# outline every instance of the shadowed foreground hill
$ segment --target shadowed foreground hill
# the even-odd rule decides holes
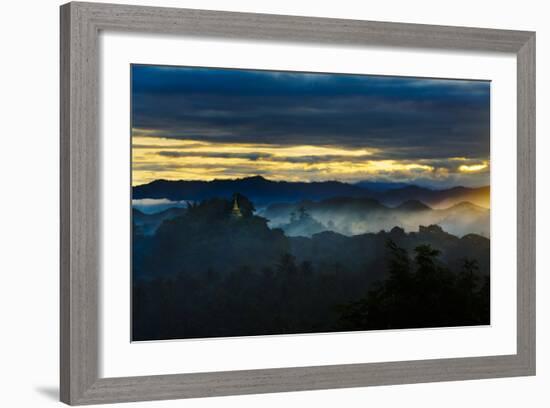
[[[163,221],[181,216],[181,215],[185,214],[186,210],[187,209],[183,208],[172,207],[165,210],[155,213],[149,214],[144,213],[138,209],[134,208],[132,210],[132,220],[134,225],[140,228],[141,232],[148,235],[153,234],[162,223]]]
[[[233,202],[220,199],[211,199],[190,207],[179,216],[164,221],[153,235],[146,235],[135,226],[133,244],[133,340],[143,340],[323,332],[380,328],[450,326],[488,323],[489,240],[473,234],[459,238],[445,232],[438,226],[421,227],[418,232],[406,233],[398,227],[386,232],[347,236],[332,232],[315,233],[311,238],[299,237],[289,238],[279,229],[269,229],[266,219],[253,215],[253,206],[245,196],[236,195],[239,211],[235,212]],[[407,303],[390,304],[396,293],[391,283],[396,280],[409,288],[441,294],[437,298],[427,297],[430,308],[423,305],[423,298],[413,296],[407,291]],[[406,310],[422,311],[423,317],[405,318]],[[396,256],[401,263],[407,262],[407,272],[395,269]],[[376,309],[372,307],[373,299],[381,299]]]

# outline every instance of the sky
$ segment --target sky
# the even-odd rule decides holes
[[[270,180],[304,181],[338,180],[344,182],[373,181],[406,182],[430,187],[443,188],[457,185],[480,186],[489,184],[490,158],[490,82],[363,75],[288,72],[211,68],[134,65],[132,69],[132,185],[144,184],[157,179],[176,180],[198,180],[231,179],[260,175]]]

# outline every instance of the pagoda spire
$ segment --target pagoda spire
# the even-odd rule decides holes
[[[242,213],[239,206],[236,194],[234,197],[232,210],[231,213],[231,217],[235,219],[242,218]]]

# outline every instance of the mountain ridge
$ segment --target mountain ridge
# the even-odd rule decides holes
[[[282,228],[288,234],[292,236],[304,235],[309,236],[322,230],[332,230],[348,236],[383,230],[390,230],[395,226],[400,226],[409,231],[415,230],[418,225],[427,225],[436,224],[440,225],[453,234],[460,236],[473,232],[486,236],[490,236],[490,210],[480,207],[468,202],[461,202],[443,209],[433,208],[418,200],[409,200],[396,207],[385,205],[374,199],[367,197],[360,198],[340,197],[317,201],[304,201],[296,203],[278,203],[270,205],[259,211],[259,214],[269,220],[270,225],[275,228]],[[313,229],[311,222],[299,219],[304,214],[318,223]]]
[[[198,201],[218,197],[230,197],[237,192],[246,195],[258,206],[263,206],[277,202],[297,202],[305,200],[321,200],[336,197],[366,197],[373,198],[386,205],[397,206],[407,201],[418,200],[431,207],[439,207],[448,206],[463,201],[469,201],[481,207],[488,207],[489,199],[489,186],[475,187],[456,186],[445,189],[432,189],[415,185],[380,190],[337,181],[294,182],[290,181],[273,181],[260,176],[254,176],[245,178],[229,179],[217,179],[210,181],[178,180],[156,180],[149,183],[133,187],[133,199],[166,199],[178,201],[185,200]]]

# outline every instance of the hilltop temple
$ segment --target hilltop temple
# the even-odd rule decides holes
[[[237,198],[235,195],[233,202],[233,205],[231,213],[231,217],[234,219],[239,219],[243,216],[238,203]]]

